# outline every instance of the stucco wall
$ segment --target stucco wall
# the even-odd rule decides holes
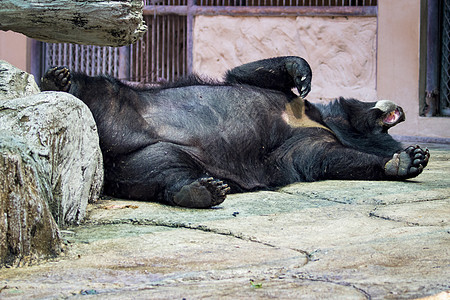
[[[195,18],[194,32],[194,60],[193,67],[195,72],[208,75],[215,78],[221,77],[226,70],[235,66],[258,59],[287,55],[296,55],[305,58],[311,65],[313,72],[312,91],[307,98],[311,100],[333,99],[339,96],[354,97],[363,100],[373,100],[377,99],[376,90],[376,41],[377,19],[373,17],[248,17],[243,18],[224,16],[209,17],[205,16],[199,16]]]
[[[24,35],[10,31],[0,31],[0,59],[8,62],[18,68],[22,70],[27,70],[27,39]]]

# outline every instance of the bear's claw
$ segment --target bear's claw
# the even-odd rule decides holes
[[[225,200],[226,194],[230,191],[230,187],[222,181],[210,177],[208,178],[203,178],[199,179],[188,185],[183,186],[179,192],[174,195],[173,201],[176,205],[193,208],[207,208],[215,206],[221,204]]]
[[[286,68],[287,72],[291,75],[294,81],[296,87],[301,97],[304,98],[311,90],[311,85],[312,73],[310,68],[306,61],[300,58],[296,58],[294,61],[290,61],[286,63]]]
[[[214,201],[212,201],[212,206],[218,205],[224,201],[227,193],[230,191],[230,187],[226,184],[219,180],[215,180],[212,176],[208,178],[203,178],[199,180],[200,184],[206,187],[211,194]]]
[[[48,70],[44,75],[41,80],[41,91],[59,91],[68,92],[71,84],[70,79],[71,75],[69,69],[66,67],[53,67]]]

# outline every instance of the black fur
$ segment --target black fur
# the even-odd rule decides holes
[[[213,82],[192,76],[172,84],[151,88],[138,88],[129,86],[113,78],[102,76],[92,77],[78,73],[71,73],[63,67],[49,69],[42,81],[42,89],[68,91],[85,102],[92,112],[98,127],[101,148],[104,156],[105,180],[104,193],[122,198],[156,201],[189,207],[210,207],[221,203],[230,189],[235,192],[270,189],[296,182],[329,179],[404,179],[417,176],[428,163],[429,152],[418,147],[402,152],[402,146],[387,134],[387,129],[403,119],[389,125],[383,121],[390,112],[375,108],[376,103],[365,103],[352,99],[339,99],[327,105],[315,105],[305,100],[305,114],[299,119],[310,120],[311,126],[292,126],[286,119],[286,107],[297,100],[291,90],[294,86],[304,96],[310,91],[311,70],[306,61],[297,57],[280,57],[246,64],[229,71],[224,82]],[[396,111],[403,115],[402,109],[395,106]]]

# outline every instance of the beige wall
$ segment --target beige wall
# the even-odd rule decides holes
[[[194,71],[201,74],[206,74],[214,78],[221,77],[226,70],[244,63],[259,59],[287,55],[294,55],[303,57],[310,63],[313,71],[313,87],[308,99],[315,101],[334,99],[339,96],[352,97],[368,100],[376,100],[376,35],[377,21],[375,17],[367,17],[363,18],[353,17],[346,18],[342,17],[333,18],[327,17],[240,17],[218,16],[212,17],[200,16],[195,18],[194,33]]]
[[[27,39],[24,35],[10,31],[0,31],[0,60],[4,60],[10,63],[18,68],[23,70],[27,70]]]
[[[378,51],[377,90],[379,99],[390,99],[398,103],[406,110],[407,121],[391,129],[391,133],[400,135],[450,138],[450,118],[429,117],[419,117],[419,71],[425,72],[419,68],[420,56],[420,0],[379,0],[378,15]]]

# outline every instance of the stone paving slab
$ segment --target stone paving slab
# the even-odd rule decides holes
[[[230,195],[222,205],[214,209],[198,210],[170,207],[154,203],[105,199],[89,207],[89,217],[83,225],[61,231],[66,242],[65,252],[60,258],[25,268],[0,270],[0,299],[17,299],[91,298],[100,299],[284,299],[412,299],[439,294],[440,299],[448,299],[450,287],[450,146],[431,145],[431,161],[424,173],[410,182],[331,181],[295,184],[276,191],[266,191]]]

